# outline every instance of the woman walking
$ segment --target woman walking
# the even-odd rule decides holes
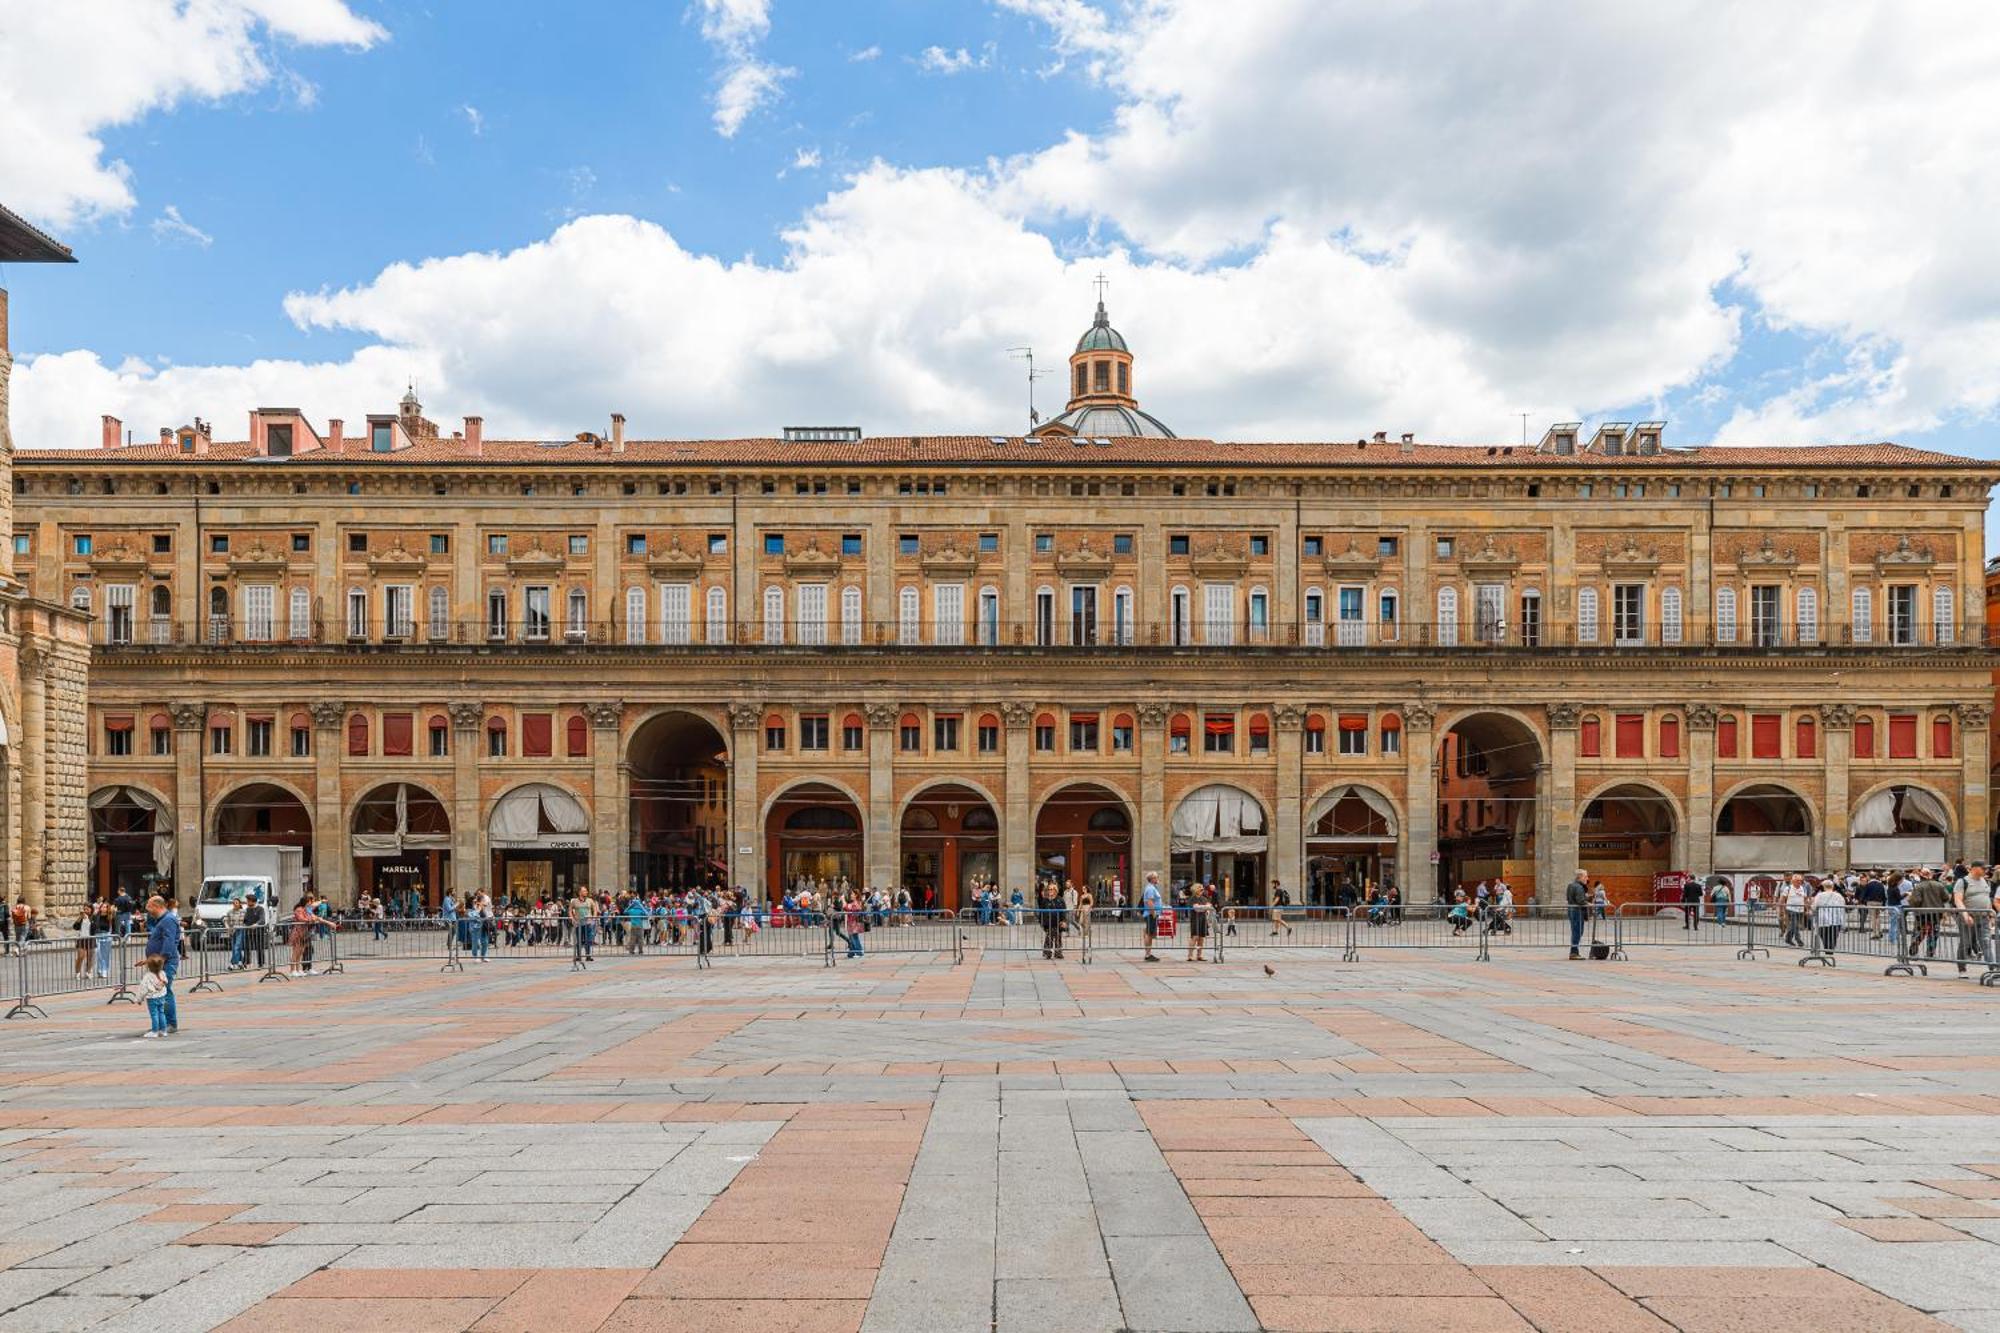
[[[305,956],[314,919],[305,899],[301,898],[295,906],[290,924],[288,941],[291,953],[291,976],[298,977],[310,975],[310,969]]]

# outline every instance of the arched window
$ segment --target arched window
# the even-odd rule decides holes
[[[1383,588],[1377,594],[1378,616],[1377,630],[1379,641],[1386,643],[1398,641],[1399,635],[1399,594],[1395,588]]]
[[[1794,759],[1810,759],[1816,757],[1816,723],[1812,716],[1807,714],[1801,714],[1796,718],[1795,729]]]
[[[1447,583],[1439,586],[1437,596],[1437,643],[1441,646],[1455,646],[1458,641],[1459,596],[1457,586]]]
[[[587,637],[588,627],[588,596],[584,589],[574,588],[568,591],[566,599],[566,637],[573,640],[581,640]]]
[[[625,641],[628,645],[645,643],[647,635],[646,616],[646,593],[642,587],[629,587],[625,596]]]
[[[289,638],[296,641],[309,640],[312,636],[311,611],[311,598],[309,589],[303,586],[296,586],[289,589],[287,613],[287,633]],[[158,616],[166,613],[165,600],[161,595],[166,589],[155,588],[154,614]]]
[[[782,644],[785,638],[784,629],[785,602],[783,588],[774,585],[766,588],[763,595],[763,639],[766,644]]]
[[[443,585],[435,585],[428,590],[427,625],[427,637],[433,641],[443,641],[449,637],[450,602],[448,590]]]
[[[1680,724],[1677,716],[1667,714],[1659,722],[1659,758],[1680,758]]]
[[[358,588],[350,588],[346,594],[347,614],[347,637],[354,639],[363,639],[367,637],[368,629],[368,599],[365,590]]]
[[[711,586],[706,594],[704,617],[707,642],[713,645],[730,642],[728,619],[728,593],[722,586]]]
[[[1582,717],[1579,729],[1579,754],[1583,757],[1600,757],[1602,748],[1602,732],[1601,719],[1596,715],[1592,714]]]
[[[1113,644],[1123,646],[1133,644],[1134,616],[1134,593],[1130,587],[1121,585],[1113,591]]]
[[[855,584],[843,588],[840,595],[841,642],[846,645],[855,646],[862,644],[864,637],[863,614],[863,597],[861,588]]]
[[[1581,644],[1592,644],[1597,642],[1599,634],[1599,611],[1598,590],[1593,586],[1584,586],[1577,590],[1577,641]]]
[[[908,585],[898,591],[898,643],[905,645],[914,645],[920,643],[921,623],[921,603],[918,589]]]
[[[347,722],[347,753],[351,756],[366,756],[369,751],[369,722],[364,714],[357,712],[349,715]]]
[[[588,755],[588,726],[585,718],[580,713],[567,718],[565,729],[566,742],[565,746],[567,757],[582,757]]]
[[[1953,587],[1939,586],[1934,589],[1932,611],[1935,639],[1938,644],[1951,644],[1955,642],[1955,600]]]
[[[71,609],[88,614],[92,611],[92,591],[90,585],[80,584],[73,588],[70,598]],[[223,596],[224,615],[226,613],[227,601],[226,592]],[[221,592],[217,588],[214,592]],[[213,604],[213,596],[210,603]]]
[[[1269,608],[1270,602],[1268,589],[1261,585],[1255,585],[1250,589],[1248,603],[1248,629],[1251,642],[1266,642],[1269,637]]]
[[[980,589],[977,610],[976,636],[978,644],[995,647],[1000,641],[999,614],[999,593],[996,587],[988,586]]]
[[[1797,621],[1798,643],[1802,646],[1812,646],[1817,644],[1819,639],[1819,606],[1817,590],[1810,586],[1801,586],[1794,597]]]
[[[1853,643],[1870,643],[1873,636],[1872,591],[1870,587],[1857,585],[1851,591],[1851,632]]]
[[[1683,607],[1681,590],[1676,586],[1668,586],[1661,591],[1661,613],[1662,643],[1666,645],[1677,645],[1683,641],[1684,628]]]
[[[1177,713],[1171,719],[1169,729],[1169,754],[1184,754],[1190,751],[1192,724],[1191,718],[1186,713]]]
[[[495,715],[487,720],[486,729],[488,748],[487,752],[489,757],[500,758],[507,755],[507,728],[505,720]]]
[[[1932,726],[1932,739],[1933,758],[1944,759],[1952,757],[1953,751],[1953,726],[1951,718],[1945,714],[1938,714],[1933,717]]]
[[[1191,599],[1189,591],[1185,586],[1175,586],[1170,592],[1170,640],[1173,645],[1182,646],[1191,642]]]
[[[1737,598],[1735,587],[1723,586],[1716,590],[1715,638],[1717,643],[1730,644],[1736,642],[1738,629]]]
[[[171,616],[171,596],[170,589],[163,585],[156,585],[150,591],[150,614],[155,617]],[[295,588],[292,593],[295,605],[300,597],[306,594],[305,588]]]

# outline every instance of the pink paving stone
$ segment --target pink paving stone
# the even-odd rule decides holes
[[[294,1229],[293,1224],[230,1223],[226,1222],[209,1226],[181,1237],[172,1243],[182,1245],[198,1245],[221,1244],[240,1246],[260,1246]]]
[[[646,1275],[643,1270],[600,1269],[596,1270],[549,1270],[538,1272],[499,1302],[473,1326],[475,1333],[538,1333],[551,1329],[595,1329],[607,1320]]]
[[[1650,1298],[1643,1303],[1682,1333],[1820,1333],[1949,1333],[1951,1326],[1868,1291],[1863,1300],[1809,1299],[1762,1300],[1715,1296],[1685,1296]]]
[[[1246,1295],[1317,1296],[1487,1297],[1495,1293],[1464,1266],[1453,1264],[1342,1263],[1265,1264],[1232,1264],[1230,1272]]]
[[[248,1205],[232,1204],[170,1204],[146,1216],[143,1220],[152,1223],[196,1222],[201,1223],[213,1223],[225,1221],[236,1214],[247,1211]]]
[[[1265,1328],[1283,1333],[1298,1330],[1320,1333],[1325,1330],[1339,1330],[1343,1333],[1409,1333],[1413,1330],[1448,1330],[1452,1333],[1534,1333],[1533,1327],[1501,1299],[1492,1297],[1314,1296],[1252,1296],[1250,1305]]]
[[[1479,1266],[1470,1270],[1542,1333],[1670,1333],[1670,1326],[1590,1270],[1557,1266]]]
[[[605,1333],[858,1333],[867,1307],[867,1301],[810,1300],[632,1299],[623,1303],[601,1327]]]
[[[462,1333],[471,1328],[495,1302],[491,1297],[439,1298],[270,1299],[220,1326],[220,1333],[325,1333],[329,1330],[351,1333]]]

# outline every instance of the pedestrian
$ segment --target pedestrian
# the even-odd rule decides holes
[[[1913,884],[1907,906],[1910,956],[1915,957],[1921,948],[1924,958],[1935,958],[1942,924],[1952,905],[1952,894],[1945,884],[1927,869],[1922,869]]]
[[[1719,927],[1725,926],[1731,901],[1731,892],[1727,881],[1718,876],[1711,882],[1708,892],[1714,923]]]
[[[109,974],[115,925],[115,916],[111,902],[101,899],[96,903],[93,913],[96,977],[107,978]]]
[[[1783,919],[1783,942],[1794,947],[1806,947],[1800,933],[1804,925],[1808,896],[1802,875],[1796,872],[1789,875],[1780,900]]]
[[[149,924],[147,939],[147,953],[160,959],[163,979],[162,1002],[165,1034],[172,1035],[178,1032],[177,1008],[173,985],[179,967],[182,941],[181,923],[177,913],[167,901],[157,894],[148,898],[146,908]]]
[[[1062,902],[1054,881],[1045,879],[1039,883],[1037,897],[1037,913],[1042,932],[1042,958],[1055,959],[1059,948],[1061,928]]]
[[[73,963],[73,977],[79,979],[88,977],[92,969],[95,955],[93,936],[96,918],[91,906],[86,903],[75,923],[77,934]]]
[[[311,975],[310,961],[307,955],[313,922],[313,915],[306,899],[302,897],[295,906],[290,922],[288,940],[291,956],[290,976],[299,977]]]
[[[1830,954],[1835,951],[1847,918],[1846,898],[1832,878],[1824,880],[1818,893],[1811,899],[1814,927],[1817,932],[1821,951]]]
[[[148,954],[138,992],[147,1005],[150,1027],[145,1037],[162,1038],[168,1034],[167,1021],[169,986],[165,973],[165,959],[157,954]]]
[[[245,936],[245,951],[244,960],[246,967],[253,955],[257,969],[264,969],[267,965],[266,949],[269,933],[269,914],[258,890],[248,892],[243,912],[243,929]]]
[[[1205,962],[1206,943],[1210,932],[1212,914],[1217,896],[1214,884],[1204,885],[1198,883],[1192,887],[1188,905],[1187,960],[1191,962]]]
[[[1993,890],[1983,863],[1973,862],[1954,886],[1952,905],[1959,915],[1959,948],[1956,966],[1959,974],[1965,974],[1967,959],[1975,959],[1991,967],[1993,963],[1991,927],[1993,911]]]
[[[1270,933],[1274,938],[1282,932],[1288,937],[1294,933],[1294,929],[1287,919],[1285,910],[1290,904],[1289,893],[1283,888],[1281,880],[1273,879],[1273,901],[1271,911],[1272,928]]]
[[[1564,890],[1570,934],[1569,958],[1573,960],[1581,959],[1580,947],[1589,907],[1590,893],[1585,869],[1578,868],[1574,877]]]
[[[1144,951],[1142,960],[1148,962],[1159,961],[1154,951],[1159,929],[1162,901],[1157,872],[1148,871],[1138,898],[1143,927]]]
[[[1700,919],[1700,910],[1704,894],[1700,881],[1689,875],[1683,882],[1681,896],[1684,930],[1698,930]]]
[[[864,906],[858,893],[850,889],[839,905],[842,921],[846,928],[847,958],[858,959],[864,957],[863,933],[867,927]]]

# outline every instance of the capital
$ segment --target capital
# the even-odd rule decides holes
[[[1165,725],[1171,713],[1170,707],[1164,703],[1150,702],[1141,704],[1137,708],[1138,721],[1145,727],[1156,728]]]
[[[1272,712],[1273,722],[1278,729],[1289,732],[1302,730],[1306,715],[1306,708],[1295,704],[1282,704],[1275,707]]]
[[[483,704],[469,701],[461,701],[448,704],[447,711],[454,729],[461,731],[476,731],[481,724],[485,711]]]
[[[1818,716],[1822,728],[1829,731],[1846,731],[1852,728],[1856,710],[1852,705],[1844,703],[1821,704],[1818,709]]]
[[[1025,728],[1031,724],[1034,714],[1034,707],[1027,703],[1015,701],[1003,704],[1000,710],[1003,721],[1010,728]]]
[[[1578,704],[1563,702],[1546,705],[1546,715],[1548,723],[1552,730],[1574,730],[1579,727],[1583,710]]]
[[[739,702],[728,705],[727,713],[732,729],[747,731],[756,730],[763,716],[763,707],[757,703]]]
[[[182,732],[199,732],[205,725],[208,706],[204,703],[174,703],[167,705],[173,729]]]
[[[1400,711],[1405,724],[1409,729],[1427,731],[1431,729],[1435,723],[1436,711],[1432,705],[1419,701],[1412,701],[1402,705]]]
[[[893,727],[897,721],[900,711],[896,705],[882,703],[864,705],[864,718],[871,727],[878,729]]]
[[[1981,702],[1959,704],[1955,710],[1958,721],[1963,728],[1982,730],[1988,726],[1992,713],[1991,705]]]
[[[589,723],[593,728],[603,730],[615,730],[621,725],[623,711],[623,704],[614,702],[600,702],[583,705],[583,711]]]
[[[1683,710],[1688,728],[1692,731],[1711,731],[1716,728],[1718,717],[1718,709],[1706,704],[1689,704]]]

